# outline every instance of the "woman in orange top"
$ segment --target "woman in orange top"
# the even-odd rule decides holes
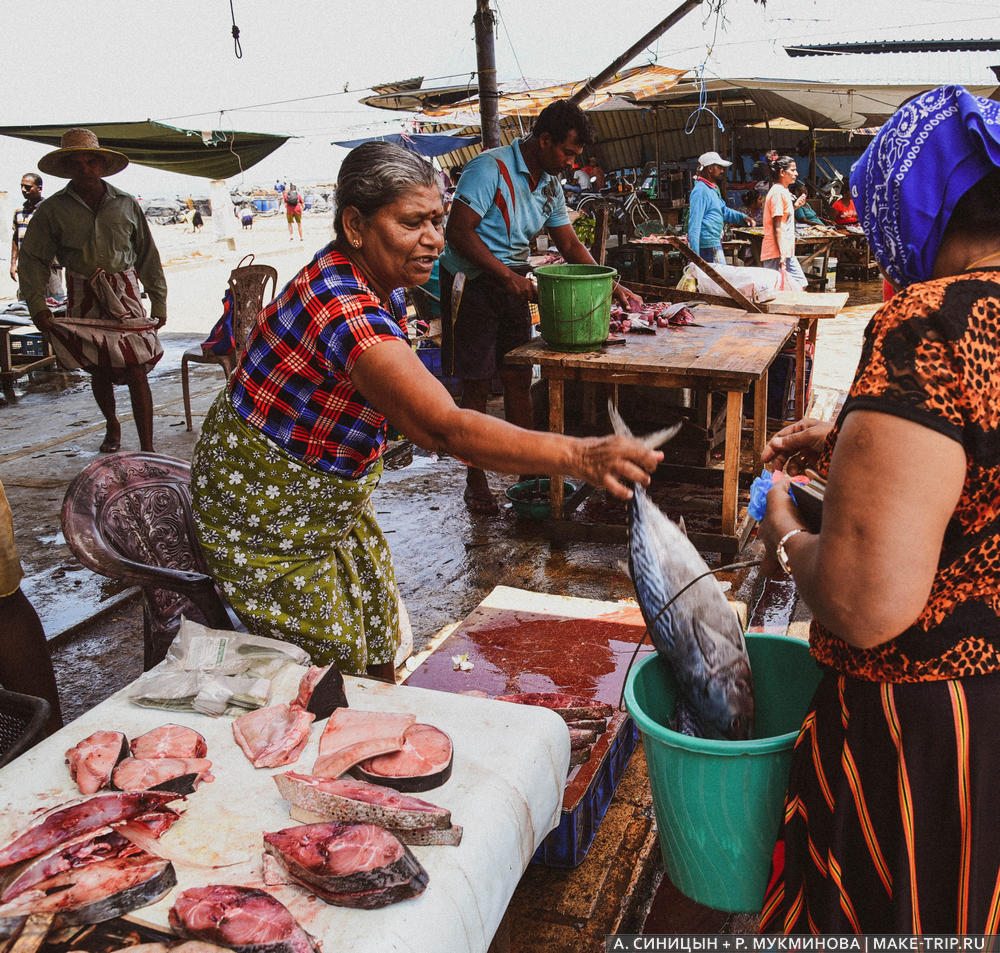
[[[765,199],[763,215],[764,234],[761,255],[761,266],[783,273],[783,277],[794,283],[801,289],[806,288],[807,280],[795,255],[795,236],[794,223],[795,201],[787,187],[797,180],[797,168],[795,159],[788,156],[780,156],[771,162],[771,176],[773,184]]]

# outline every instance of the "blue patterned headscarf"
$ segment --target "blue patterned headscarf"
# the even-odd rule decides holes
[[[850,172],[851,191],[859,218],[876,259],[890,278],[901,286],[929,280],[950,217],[958,200],[1000,163],[1000,103],[972,95],[961,86],[944,86],[924,93],[904,105],[886,122]]]

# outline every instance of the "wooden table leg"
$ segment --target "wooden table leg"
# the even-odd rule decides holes
[[[806,412],[805,401],[805,375],[806,343],[811,325],[815,326],[819,320],[800,317],[796,333],[795,401],[795,414],[797,419],[804,417]]]
[[[722,503],[722,522],[721,531],[724,535],[735,536],[739,473],[740,467],[740,446],[742,423],[743,395],[742,391],[728,391],[727,396],[727,410]]]
[[[563,380],[548,379],[549,403],[549,430],[553,433],[564,433],[564,384]],[[550,481],[550,502],[551,518],[556,519],[562,519],[564,507],[563,494],[563,475],[553,475]]]
[[[767,439],[767,406],[768,384],[768,371],[765,371],[754,386],[754,404],[753,467],[755,474],[760,462],[760,458]]]

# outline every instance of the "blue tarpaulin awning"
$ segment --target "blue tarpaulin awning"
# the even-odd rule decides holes
[[[459,149],[474,145],[482,140],[478,136],[464,137],[441,134],[415,133],[401,133],[375,136],[349,141],[336,141],[331,143],[340,147],[350,149],[371,141],[386,141],[402,146],[429,158],[447,154]]]

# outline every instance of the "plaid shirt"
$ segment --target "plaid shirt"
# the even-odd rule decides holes
[[[230,399],[239,415],[291,455],[315,469],[354,479],[362,474],[385,452],[386,420],[352,384],[349,375],[357,359],[368,348],[388,339],[407,340],[403,289],[393,291],[387,310],[352,263],[328,245],[307,265],[259,315],[230,385]]]

